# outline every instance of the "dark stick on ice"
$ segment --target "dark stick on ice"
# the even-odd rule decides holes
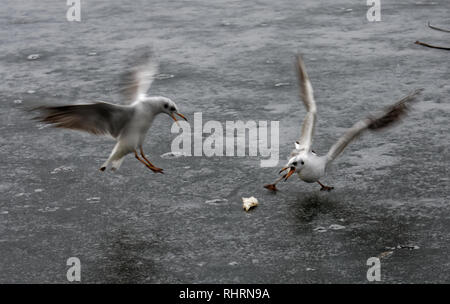
[[[445,50],[450,50],[450,48],[446,47],[441,47],[432,45],[418,41],[416,41],[415,44],[421,45],[426,47],[438,49]]]

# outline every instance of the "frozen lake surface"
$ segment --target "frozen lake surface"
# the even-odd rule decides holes
[[[151,1],[82,1],[81,22],[67,22],[65,1],[45,0],[37,2],[5,0],[0,11],[1,66],[0,157],[0,283],[65,283],[68,257],[80,258],[83,283],[365,283],[369,257],[381,257],[382,282],[393,283],[449,282],[450,254],[449,157],[450,52],[414,45],[415,40],[450,47],[450,34],[429,29],[426,22],[449,28],[450,1],[440,0],[382,1],[382,22],[368,23],[366,1],[237,1]],[[293,178],[281,185],[279,194],[269,193],[262,185],[272,182],[280,168],[259,168],[259,157],[159,157],[170,150],[172,121],[166,116],[157,117],[144,147],[154,164],[165,169],[165,175],[155,175],[129,155],[118,173],[98,171],[114,145],[113,141],[73,131],[44,128],[22,109],[44,102],[69,104],[99,100],[121,102],[117,87],[129,53],[142,44],[152,46],[158,55],[162,76],[154,82],[150,94],[171,97],[189,119],[196,112],[203,112],[203,120],[280,120],[280,157],[285,160],[299,134],[305,109],[299,102],[293,56],[301,51],[314,87],[319,112],[314,148],[321,155],[356,120],[391,103],[418,87],[426,90],[401,125],[379,134],[367,134],[347,148],[323,182],[336,187],[331,193],[320,193],[318,184],[307,184]],[[258,198],[260,205],[247,213],[242,209],[241,196]]]

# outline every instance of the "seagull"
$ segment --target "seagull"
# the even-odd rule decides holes
[[[180,113],[175,102],[168,98],[160,96],[148,96],[147,93],[158,71],[158,66],[152,59],[148,51],[139,57],[140,62],[124,74],[123,80],[127,80],[121,89],[128,104],[120,105],[102,101],[98,102],[74,105],[42,106],[32,109],[39,112],[39,116],[35,117],[39,121],[58,128],[64,128],[84,131],[96,135],[108,135],[115,139],[116,143],[109,157],[99,169],[103,172],[110,164],[113,171],[118,170],[127,154],[134,153],[136,159],[155,173],[164,173],[162,169],[152,164],[145,155],[143,149],[144,139],[156,116],[162,113],[169,115],[178,124],[177,115],[187,121],[186,117]]]
[[[325,175],[328,167],[341,153],[349,143],[359,136],[366,130],[377,131],[386,127],[390,126],[406,113],[408,103],[414,100],[423,89],[416,90],[389,107],[385,109],[382,113],[375,115],[371,115],[357,122],[350,128],[346,132],[330,149],[326,155],[320,156],[315,153],[312,149],[312,142],[316,120],[316,105],[313,94],[313,89],[302,59],[301,55],[297,55],[297,65],[299,84],[301,91],[301,97],[306,108],[307,113],[302,126],[300,138],[295,143],[295,148],[290,155],[287,164],[281,169],[279,173],[290,170],[271,184],[264,185],[264,187],[274,192],[278,191],[276,184],[282,180],[286,181],[292,174],[297,173],[299,178],[308,183],[312,183],[317,182],[321,187],[321,191],[331,191],[334,187],[327,186],[321,183],[319,179]]]

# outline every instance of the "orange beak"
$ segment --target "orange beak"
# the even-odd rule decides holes
[[[183,114],[176,112],[177,115],[186,121],[189,121],[187,119]]]
[[[291,167],[289,172],[287,173],[285,177],[285,182],[293,173],[294,175],[295,169],[295,167]]]
[[[288,169],[290,167],[283,167],[279,172],[279,174],[284,171]]]
[[[175,112],[175,114],[176,114],[182,118],[186,121],[187,121],[187,118],[183,115],[181,113]],[[170,115],[177,124],[178,124],[178,121],[175,115],[173,113],[171,114]]]

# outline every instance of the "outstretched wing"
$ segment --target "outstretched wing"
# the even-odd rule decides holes
[[[122,81],[120,90],[126,99],[127,103],[131,103],[146,95],[146,94],[155,78],[155,76],[158,72],[158,64],[153,60],[151,52],[147,49],[142,49],[136,52],[138,53],[133,57],[134,62],[130,70],[122,75]]]
[[[35,119],[59,128],[65,128],[84,131],[97,135],[110,135],[117,138],[123,128],[131,118],[134,112],[133,108],[126,106],[122,106],[104,102],[97,102],[99,103],[61,106],[43,106],[33,109],[41,113]]]
[[[297,57],[297,63],[298,77],[300,89],[300,95],[303,102],[306,108],[307,113],[302,125],[301,134],[300,138],[296,141],[295,145],[296,149],[300,151],[302,150],[309,151],[311,147],[314,130],[316,119],[316,106],[313,94],[313,89],[302,59],[299,54]]]
[[[327,161],[330,162],[334,160],[345,148],[351,141],[358,137],[361,133],[367,129],[376,131],[393,125],[396,122],[407,112],[408,106],[407,108],[408,103],[414,100],[423,90],[422,88],[411,93],[393,105],[389,107],[383,112],[376,116],[370,116],[356,123],[332,146],[327,154]]]

